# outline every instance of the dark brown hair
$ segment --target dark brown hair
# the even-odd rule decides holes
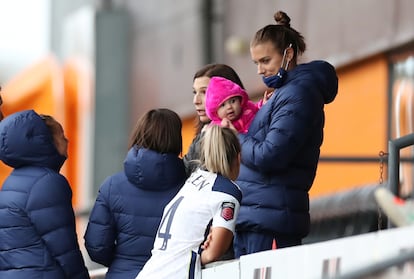
[[[139,118],[132,133],[130,141],[129,148],[135,145],[141,147],[153,150],[160,153],[172,153],[178,155],[182,152],[182,123],[178,114],[171,110],[164,108],[150,110]]]
[[[60,138],[62,135],[65,139],[67,143],[69,141],[68,140],[64,135],[63,127],[62,126],[56,119],[49,115],[41,114],[39,114],[40,118],[43,120],[47,127],[50,133],[53,143],[58,151],[61,155],[67,156],[67,147],[66,145],[65,150],[61,150],[60,148],[61,146],[61,142]],[[65,152],[65,154],[64,154],[60,152]]]
[[[297,56],[301,55],[306,49],[306,44],[302,35],[297,31],[290,26],[290,17],[286,13],[282,11],[277,11],[274,15],[275,24],[268,25],[257,31],[251,42],[251,46],[253,46],[267,42],[271,42],[282,56],[284,51],[291,44],[294,51],[294,57],[293,59],[296,63],[297,59]]]
[[[44,121],[49,130],[52,137],[53,138],[55,137],[53,136],[61,132],[61,126],[59,122],[55,119],[52,116],[43,114],[39,114],[40,118]]]
[[[232,81],[237,84],[242,88],[245,89],[243,84],[240,78],[233,68],[225,64],[207,64],[195,73],[193,80],[193,82],[196,78],[203,77],[208,77],[210,78],[214,76],[222,77]]]

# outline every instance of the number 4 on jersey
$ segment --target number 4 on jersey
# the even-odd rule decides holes
[[[166,250],[167,248],[167,243],[168,241],[171,237],[170,230],[173,219],[176,211],[179,205],[183,199],[185,197],[181,196],[174,202],[168,210],[163,217],[160,224],[158,233],[158,237],[163,239],[163,243],[159,250]],[[164,227],[164,223],[167,218],[168,218],[167,223]],[[161,231],[165,228],[165,232]]]

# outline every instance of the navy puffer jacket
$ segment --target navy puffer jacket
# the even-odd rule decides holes
[[[310,225],[308,192],[314,180],[320,153],[320,147],[323,141],[324,113],[324,105],[333,101],[337,93],[338,81],[334,67],[325,61],[314,61],[306,64],[300,64],[288,72],[283,86],[276,90],[266,104],[259,110],[245,135],[240,133],[239,137],[242,147],[242,163],[239,176],[236,182],[242,188],[243,196],[241,207],[237,222],[237,231],[248,231],[289,234],[298,237],[303,237],[308,234]]]
[[[185,168],[182,160],[176,154],[161,154],[148,149],[133,147],[129,151],[124,162],[124,171],[107,178],[101,186],[93,209],[91,213],[85,237],[85,246],[92,260],[109,267],[106,278],[135,278],[150,257],[155,237],[165,206],[175,195],[184,183],[186,178]]]
[[[78,244],[75,226],[75,218],[71,202],[72,193],[66,178],[58,173],[66,158],[58,153],[48,128],[38,114],[31,110],[13,114],[3,120],[0,124],[0,159],[14,169],[5,181],[0,192],[0,278],[16,278],[49,279],[72,278],[80,279],[89,278]]]

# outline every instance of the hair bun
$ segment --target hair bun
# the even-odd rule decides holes
[[[274,15],[274,19],[275,19],[277,25],[283,25],[287,27],[290,27],[290,18],[285,12],[281,11],[277,11]]]

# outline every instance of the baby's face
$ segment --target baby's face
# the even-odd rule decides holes
[[[241,104],[241,98],[236,96],[231,98],[227,100],[218,107],[217,114],[220,119],[222,119],[227,118],[228,120],[233,121],[239,119],[240,116],[242,111]]]

